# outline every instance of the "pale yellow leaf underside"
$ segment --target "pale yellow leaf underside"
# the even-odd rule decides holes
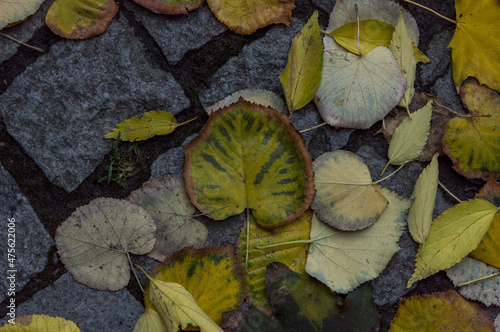
[[[27,17],[35,13],[41,4],[45,0],[0,0],[0,29],[1,29],[9,24],[22,20]]]

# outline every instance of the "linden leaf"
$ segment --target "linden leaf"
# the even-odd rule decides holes
[[[125,120],[112,129],[112,131],[104,136],[105,139],[116,139],[120,133],[120,141],[139,141],[148,139],[157,135],[165,135],[171,133],[178,127],[192,121],[191,120],[178,124],[174,116],[169,112],[159,110],[161,111],[151,111],[146,113],[140,118],[137,116]]]
[[[429,101],[425,106],[416,112],[412,113],[411,117],[405,118],[396,129],[391,140],[388,151],[388,156],[389,160],[387,165],[391,164],[396,165],[402,165],[418,157],[422,151],[426,143],[430,130],[432,111],[432,101]]]
[[[12,23],[20,21],[33,14],[37,11],[41,4],[45,0],[10,0],[8,1],[4,0],[0,0],[0,29],[1,29]]]
[[[423,279],[439,271],[447,268],[457,263],[464,257],[477,247],[483,237],[488,230],[495,214],[499,209],[492,204],[482,199],[474,199],[467,201],[463,201],[452,208],[447,210],[433,221],[428,235],[425,242],[425,248],[421,244],[416,259],[416,267],[414,272],[407,285],[408,289],[415,282]]]
[[[312,211],[307,211],[295,220],[272,232],[263,229],[259,227],[252,216],[250,216],[249,224],[248,247],[248,269],[245,274],[246,279],[246,283],[252,297],[253,304],[261,308],[270,309],[270,305],[266,296],[265,273],[265,267],[272,262],[279,262],[287,265],[292,271],[305,274],[306,255],[310,244],[305,243],[301,245],[290,245],[275,247],[264,249],[257,249],[256,246],[266,246],[281,242],[308,240],[311,228]],[[238,240],[239,255],[242,262],[246,260],[247,244],[247,225],[242,227]]]
[[[452,49],[452,61],[454,82],[457,87],[461,85],[469,76],[476,77],[481,84],[485,84],[495,90],[500,91],[500,7],[500,3],[496,0],[486,0],[482,1],[468,0],[455,1],[456,15],[457,23],[455,33],[448,47]]]
[[[128,258],[128,253],[140,255],[150,252],[155,246],[155,227],[153,219],[144,209],[129,202],[110,198],[96,198],[87,205],[79,207],[73,214],[57,228],[55,238],[59,255],[66,268],[73,276],[75,280],[90,287],[101,290],[119,290],[128,284],[130,276],[130,270]]]
[[[343,127],[364,129],[369,127],[386,116],[400,101],[406,88],[406,80],[402,75],[396,60],[388,48],[384,47],[377,47],[367,54],[362,56],[358,56],[348,52],[336,51],[331,52],[325,50],[323,57],[323,65],[321,82],[315,93],[314,101],[323,119],[330,125]]]
[[[72,39],[84,39],[99,35],[105,31],[118,11],[118,5],[112,0],[56,0],[49,9],[46,16],[46,24],[54,33],[62,37]]]
[[[423,170],[416,182],[412,193],[413,203],[408,212],[408,229],[413,239],[418,243],[424,244],[425,239],[429,233],[434,209],[438,183],[438,154],[436,154],[429,165]]]
[[[476,80],[467,80],[460,88],[460,97],[471,113],[471,117],[457,117],[452,119],[448,122],[443,140],[443,151],[448,155],[455,165],[453,167],[456,171],[469,178],[481,178],[491,176],[496,177],[500,177],[500,93],[478,84]]]
[[[349,151],[338,150],[333,152],[328,152],[317,158],[313,164],[313,168],[315,175],[315,186],[317,191],[312,206],[321,220],[334,227],[341,230],[359,230],[367,227],[376,222],[389,203],[387,199],[373,186],[369,170],[362,158]]]
[[[199,210],[205,213],[212,211],[209,216],[218,221],[237,214],[249,207],[258,224],[265,228],[274,229],[298,217],[310,206],[314,193],[313,173],[310,159],[304,140],[285,115],[273,109],[249,103],[241,98],[240,101],[212,114],[201,132],[186,148],[185,176],[187,189],[193,203]]]
[[[288,57],[288,61],[286,66],[280,75],[280,81],[282,85],[287,103],[288,109],[292,115],[294,111],[306,106],[314,98],[314,92],[319,85],[321,80],[321,73],[323,58],[323,46],[321,41],[318,20],[318,13],[316,10],[309,20],[299,33],[294,37]]]
[[[133,332],[163,332],[168,329],[159,313],[150,306],[148,306],[143,314],[139,318],[134,328]]]
[[[133,0],[137,3],[151,10],[156,13],[173,14],[186,14],[190,11],[194,10],[200,7],[201,3],[201,0]]]
[[[487,264],[500,268],[500,213],[496,213],[493,220],[492,224],[476,249],[470,253],[470,256]],[[475,198],[479,198],[487,200],[496,206],[500,206],[500,183],[493,179],[489,179],[485,186],[478,193]]]
[[[81,331],[74,322],[65,319],[60,317],[53,317],[45,315],[26,315],[24,316],[19,316],[15,318],[15,324],[8,323],[0,328],[0,332],[56,332],[81,332]]]
[[[390,331],[394,332],[429,331],[459,331],[482,332],[495,332],[493,323],[487,314],[476,304],[466,300],[453,290],[444,293],[436,293],[410,297],[402,301],[391,323]]]
[[[202,247],[206,240],[208,232],[204,224],[190,216],[196,211],[190,200],[185,189],[184,181],[176,178],[158,178],[152,181],[147,182],[139,189],[132,192],[128,198],[129,201],[140,206],[146,210],[155,221],[157,232],[157,239],[155,247],[147,256],[162,261],[176,251],[189,246],[194,246],[196,249]]]
[[[206,0],[211,11],[217,19],[233,31],[240,34],[250,34],[261,28],[271,24],[276,24],[283,23],[287,26],[291,24],[291,10],[295,7],[294,0]]]
[[[473,282],[473,283],[460,287],[459,291],[461,295],[469,299],[479,301],[483,303],[487,306],[495,305],[496,306],[500,306],[500,277],[497,277],[500,273],[500,269],[489,266],[482,262],[465,256],[459,263],[446,270],[447,275],[452,281],[455,286],[459,286],[458,284],[467,282],[481,278],[486,278],[486,279]],[[498,275],[494,277],[487,278],[492,275]]]
[[[273,108],[281,112],[284,108],[284,103],[280,96],[273,92],[268,90],[258,89],[244,89],[235,92],[222,100],[210,106],[205,108],[208,115],[220,109],[228,106],[237,102],[241,98],[251,103],[267,107]]]
[[[200,249],[186,248],[177,252],[154,269],[151,273],[151,278],[154,278],[145,294],[145,306],[152,302],[155,308],[162,316],[166,324],[169,324],[162,312],[166,309],[153,297],[158,297],[157,291],[151,292],[151,287],[161,287],[151,285],[165,282],[176,283],[185,290],[211,320],[218,324],[222,322],[222,313],[241,306],[245,294],[243,278],[237,268],[238,264],[235,259],[233,246],[224,248],[212,247],[207,247]],[[182,329],[186,327],[183,322]],[[177,304],[184,305],[178,301]],[[166,290],[167,295],[171,294]]]
[[[346,232],[338,231],[322,222],[314,215],[312,219],[310,246],[306,266],[306,272],[326,284],[333,292],[347,293],[366,281],[376,278],[383,270],[395,253],[399,250],[398,241],[403,231],[406,212],[411,202],[382,187],[376,189],[385,196],[389,203],[377,222],[369,228],[353,232]]]

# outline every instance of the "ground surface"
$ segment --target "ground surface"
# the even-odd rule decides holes
[[[9,218],[15,218],[18,250],[16,294],[17,315],[42,313],[74,320],[82,331],[131,331],[142,310],[142,296],[135,281],[119,292],[98,292],[75,282],[59,260],[53,240],[56,228],[77,208],[98,197],[124,198],[148,180],[160,176],[183,176],[183,147],[200,131],[207,119],[204,108],[238,90],[246,88],[264,88],[282,95],[278,74],[284,68],[292,38],[315,10],[319,10],[320,26],[326,28],[333,1],[321,0],[297,1],[292,17],[294,23],[290,27],[274,26],[261,29],[249,36],[237,35],[227,29],[212,16],[206,4],[189,15],[177,17],[157,15],[128,0],[119,0],[120,10],[107,31],[101,36],[82,41],[65,40],[53,34],[44,24],[44,16],[53,0],[47,0],[36,14],[22,24],[5,30],[10,35],[44,49],[46,53],[39,53],[0,37],[0,198],[0,217],[4,226]],[[173,135],[154,138],[138,144],[141,155],[134,164],[137,174],[126,180],[127,190],[114,183],[97,183],[106,175],[110,160],[111,141],[101,139],[116,123],[154,108],[173,112],[180,122],[196,117],[196,121],[178,129]],[[453,33],[453,25],[421,9],[404,5],[416,19],[421,33],[419,46],[433,63],[418,66],[416,89],[436,95],[456,111],[463,110],[452,83],[450,50],[446,47]],[[377,307],[382,315],[381,330],[386,331],[402,296],[454,289],[444,271],[422,281],[408,292],[405,286],[413,268],[413,259],[417,248],[406,231],[400,241],[401,251],[396,254],[380,277],[371,282]],[[304,135],[313,161],[322,153],[342,148],[357,153],[369,163],[373,175],[385,165],[388,144],[382,135],[373,135],[382,125],[378,123],[368,130],[333,129],[325,126]],[[450,159],[440,156],[440,181],[461,199],[471,198],[484,183],[480,181],[469,181],[452,170]],[[207,245],[223,246],[234,243],[245,218],[241,216],[222,223],[200,218],[210,230]],[[425,165],[414,161],[384,185],[406,197],[410,197],[413,184]],[[312,102],[291,118],[298,130],[311,127],[322,122]],[[455,17],[453,0],[436,2],[427,0],[420,2],[451,18]],[[3,276],[0,282],[0,317],[5,321],[8,282]],[[452,206],[455,201],[445,193],[439,190],[435,215]],[[6,252],[6,225],[2,230],[1,252]],[[142,265],[153,267],[155,262],[138,257]],[[494,307],[487,310],[493,319],[500,310]],[[7,271],[7,260],[1,259],[1,271]],[[121,152],[130,145],[121,144]]]

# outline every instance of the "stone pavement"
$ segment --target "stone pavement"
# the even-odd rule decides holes
[[[182,177],[185,145],[199,132],[207,118],[203,109],[237,90],[248,88],[268,89],[283,96],[278,74],[285,66],[291,41],[315,9],[320,12],[320,27],[325,29],[334,0],[298,0],[292,15],[293,23],[290,27],[279,25],[264,28],[249,36],[236,35],[215,19],[206,4],[186,16],[157,15],[128,0],[119,0],[120,10],[107,31],[98,37],[80,41],[66,40],[52,34],[44,24],[45,14],[53,1],[46,0],[37,13],[21,24],[3,31],[14,37],[44,49],[45,53],[38,53],[0,37],[0,167],[1,272],[7,270],[7,218],[15,218],[17,258],[16,298],[18,315],[41,313],[72,319],[83,331],[131,331],[142,310],[142,299],[135,282],[118,292],[95,291],[74,281],[58,259],[53,239],[56,229],[76,208],[100,196],[123,198],[150,178],[162,176]],[[96,183],[106,175],[112,141],[101,139],[120,121],[153,109],[162,109],[174,113],[180,122],[198,116],[197,120],[167,136],[154,138],[138,145],[143,152],[137,175],[127,180],[127,190],[115,184]],[[458,111],[463,110],[451,77],[451,52],[446,47],[453,34],[453,26],[420,9],[405,6],[415,18],[421,30],[420,47],[433,63],[418,66],[416,89],[437,95],[450,107]],[[303,133],[313,160],[324,152],[343,148],[357,153],[367,161],[373,175],[385,166],[388,145],[381,135],[373,136],[380,123],[367,130],[336,129],[326,126]],[[397,253],[380,277],[371,282],[376,304],[382,315],[382,330],[386,330],[396,310],[398,298],[408,293],[405,284],[412,272],[417,247],[406,230],[400,242],[402,250]],[[210,230],[207,245],[223,246],[234,243],[244,220],[241,215],[221,223],[200,217]],[[455,173],[447,157],[440,157],[440,180],[462,199],[472,197],[483,182],[470,182]],[[383,185],[409,198],[413,184],[425,165],[413,161]],[[413,286],[410,295],[454,288],[443,272]],[[293,115],[292,121],[299,130],[309,128],[322,122],[313,103]],[[0,324],[5,323],[8,281],[2,272],[0,280]],[[442,1],[438,4],[429,0],[421,2],[449,17],[454,17],[453,0]],[[439,190],[435,215],[452,206],[453,200]],[[140,256],[137,261],[150,269],[157,263]],[[498,312],[498,308],[490,308],[488,312],[493,318]]]

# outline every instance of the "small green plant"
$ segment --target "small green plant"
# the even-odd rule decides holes
[[[127,188],[126,179],[135,175],[139,171],[136,166],[137,162],[141,159],[142,155],[137,143],[133,142],[124,153],[121,153],[118,147],[120,140],[121,132],[119,132],[114,142],[110,152],[111,161],[108,167],[108,175],[98,180],[98,184],[107,181],[108,185],[112,180],[125,189]]]

